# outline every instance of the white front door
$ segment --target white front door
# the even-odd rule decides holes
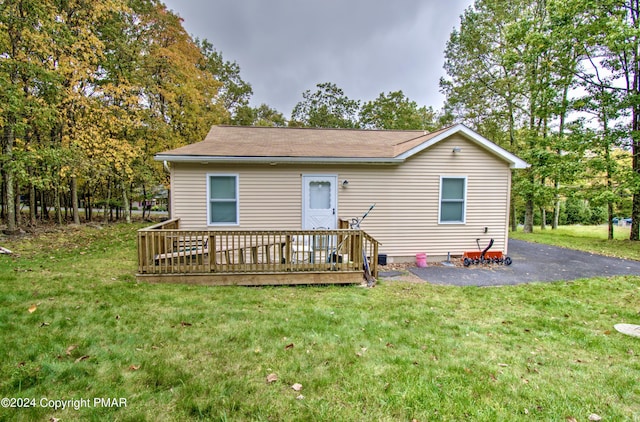
[[[337,229],[337,176],[333,175],[303,175],[303,187],[302,230],[319,229]]]

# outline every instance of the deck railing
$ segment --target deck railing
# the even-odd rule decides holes
[[[364,259],[367,259],[373,276],[377,278],[378,242],[362,230],[341,229],[333,230],[286,230],[282,231],[264,230],[185,230],[179,228],[179,219],[174,219],[138,231],[138,274],[156,274],[233,273],[237,274],[246,273],[319,272],[350,272],[363,271]]]

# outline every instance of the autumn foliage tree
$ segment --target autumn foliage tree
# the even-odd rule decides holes
[[[229,67],[208,66],[214,48],[207,42],[196,43],[184,30],[181,19],[170,11],[158,0],[37,0],[8,0],[0,3],[0,127],[2,135],[0,169],[2,176],[2,215],[8,232],[14,233],[21,224],[20,198],[29,198],[29,224],[40,218],[49,218],[48,210],[53,207],[56,222],[68,219],[79,223],[79,201],[84,199],[89,220],[93,205],[104,204],[105,211],[114,206],[124,209],[123,216],[128,217],[128,207],[133,195],[141,199],[150,187],[166,182],[167,176],[161,166],[152,160],[154,153],[201,140],[212,125],[227,121],[233,108],[228,101],[230,93],[220,89],[228,79]],[[235,67],[236,82],[246,93],[237,94],[241,100],[247,92],[239,77],[239,68]]]

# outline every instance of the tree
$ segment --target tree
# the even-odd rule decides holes
[[[418,107],[417,103],[408,99],[401,91],[395,91],[387,94],[381,93],[376,100],[365,103],[360,112],[360,126],[369,129],[380,129],[407,130],[414,129],[430,131],[438,129],[437,122],[437,116],[431,107]]]
[[[197,39],[195,41],[204,58],[203,64],[201,68],[212,75],[221,84],[217,97],[229,114],[229,122],[232,124],[238,124],[243,118],[241,114],[246,113],[250,98],[253,93],[251,85],[243,80],[240,75],[240,66],[235,62],[225,61],[221,52],[217,51],[209,41],[205,39],[201,40]]]
[[[351,100],[344,94],[343,90],[339,88],[334,84],[328,82],[317,84],[318,90],[313,94],[309,89],[303,93],[303,100],[297,103],[292,112],[290,126],[297,126],[323,128],[358,128],[357,118],[360,105],[360,101]]]
[[[247,105],[237,109],[234,117],[231,122],[236,125],[251,126],[285,127],[287,122],[281,113],[265,104],[262,104],[258,107],[254,108]]]
[[[138,11],[137,27],[142,45],[138,66],[142,69],[140,92],[141,103],[146,104],[141,116],[142,128],[136,135],[137,146],[142,152],[141,165],[135,173],[141,175],[156,175],[151,179],[145,178],[144,183],[159,182],[168,185],[167,174],[162,170],[162,165],[153,161],[152,156],[161,151],[175,148],[202,140],[213,125],[229,121],[229,114],[219,93],[223,83],[217,80],[217,76],[207,62],[200,49],[183,28],[179,17],[168,11],[164,5],[143,2]],[[145,183],[142,191],[147,191]]]
[[[590,113],[597,118],[598,129],[588,133],[591,147],[590,154],[597,153],[596,160],[591,160],[593,164],[607,175],[607,188],[604,197],[611,215],[617,197],[613,180],[617,173],[627,173],[628,177],[623,189],[628,189],[633,195],[631,240],[640,240],[640,29],[640,0],[604,0],[596,2],[581,0],[554,1],[555,7],[564,22],[568,39],[581,49],[581,65],[573,74],[587,94],[578,100],[581,111]],[[614,153],[616,148],[625,148],[631,151],[632,161],[628,172],[616,162],[622,155]],[[612,236],[613,227],[610,223],[608,236]]]
[[[62,89],[59,107],[60,113],[52,136],[56,145],[63,150],[61,156],[73,158],[71,163],[59,162],[58,178],[53,187],[57,223],[62,224],[60,194],[68,189],[64,186],[64,180],[70,180],[71,200],[74,223],[79,224],[77,181],[78,177],[85,176],[78,171],[87,167],[82,161],[84,156],[76,153],[82,150],[84,144],[89,143],[95,138],[96,132],[102,133],[95,130],[97,119],[86,118],[87,114],[92,115],[99,110],[95,104],[99,96],[106,98],[105,91],[99,92],[96,88],[104,56],[105,46],[99,35],[99,30],[111,14],[124,11],[125,5],[119,0],[106,0],[99,2],[83,0],[58,2],[56,13],[56,27],[53,54]],[[102,70],[109,68],[103,65]]]
[[[623,104],[630,118],[627,128],[627,138],[629,142],[632,156],[631,171],[631,179],[628,184],[633,195],[632,210],[632,223],[629,240],[640,241],[640,0],[626,0],[613,2],[606,1],[599,5],[596,19],[604,19],[600,26],[601,30],[597,35],[596,42],[604,48],[605,57],[599,63],[612,73],[613,79],[621,82],[620,86],[613,84],[609,85],[608,90],[621,95]]]
[[[51,35],[53,31],[55,11],[51,2],[45,2],[29,0],[12,0],[0,2],[0,53],[3,57],[0,61],[0,125],[2,129],[2,157],[0,161],[4,191],[4,212],[8,233],[14,233],[18,230],[17,205],[16,198],[19,193],[16,176],[21,164],[17,159],[15,146],[24,146],[26,139],[38,127],[43,127],[49,124],[56,112],[53,102],[57,94],[58,86],[58,79],[51,60],[52,50]]]
[[[473,8],[467,9],[462,17],[460,29],[453,32],[447,45],[445,66],[448,76],[441,81],[441,87],[447,97],[446,109],[457,114],[457,118],[465,122],[503,146],[517,153],[533,166],[514,175],[512,205],[520,203],[515,196],[520,196],[525,209],[524,231],[532,231],[535,206],[544,212],[546,205],[555,202],[557,210],[559,179],[564,161],[559,145],[564,142],[563,129],[554,133],[553,128],[555,119],[563,121],[567,112],[567,95],[577,61],[576,54],[567,51],[567,42],[553,35],[547,0],[522,0],[511,2],[496,0],[477,0]],[[553,66],[562,57],[565,63],[561,71]],[[517,213],[512,209],[512,218]],[[513,219],[512,228],[517,227]]]
[[[161,166],[151,159],[156,152],[201,140],[212,125],[228,120],[229,116],[219,90],[223,83],[206,67],[206,60],[199,48],[187,34],[179,18],[170,12],[157,0],[104,0],[96,3],[85,0],[11,0],[0,3],[0,123],[2,155],[0,159],[1,189],[4,193],[2,215],[11,233],[19,226],[17,197],[28,190],[31,222],[35,222],[39,197],[42,218],[47,217],[47,204],[54,204],[57,220],[60,224],[71,208],[74,222],[79,222],[78,204],[79,192],[100,196],[108,204],[117,194],[128,218],[127,206],[135,185],[155,184],[166,179]],[[238,67],[223,63],[232,74]]]

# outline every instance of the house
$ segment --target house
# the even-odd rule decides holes
[[[494,239],[493,250],[507,252],[511,171],[528,167],[527,163],[463,125],[459,124],[430,133],[419,131],[365,130],[214,126],[203,141],[157,154],[154,159],[168,163],[171,177],[170,211],[173,217],[179,217],[182,230],[241,230],[336,229],[340,221],[361,216],[373,203],[376,207],[363,222],[361,228],[380,243],[380,253],[387,255],[388,262],[413,261],[418,253],[426,253],[431,261],[459,255],[468,250],[477,250],[476,238],[483,245]]]

